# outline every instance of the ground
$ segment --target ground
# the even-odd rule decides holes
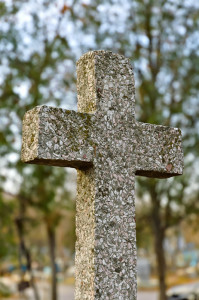
[[[59,289],[60,294],[59,295],[60,299],[58,300],[74,300],[74,288],[69,286],[60,286],[60,291]],[[138,292],[138,296],[137,300],[157,300],[157,292]]]

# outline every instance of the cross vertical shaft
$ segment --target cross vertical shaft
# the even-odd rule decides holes
[[[132,69],[127,59],[121,56],[106,52],[100,51],[86,54],[78,61],[77,70],[78,107],[81,112],[94,114],[92,136],[95,146],[95,152],[92,169],[78,172],[77,222],[76,266],[76,300],[85,299],[93,300],[102,299],[136,299],[136,246],[135,223],[134,187],[135,169],[135,145],[133,141],[135,129],[134,114],[134,82]]]

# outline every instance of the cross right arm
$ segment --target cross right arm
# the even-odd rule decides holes
[[[180,129],[164,126],[137,122],[137,127],[136,131],[137,139],[137,168],[136,175],[158,178],[167,178],[173,176],[181,175],[183,172],[183,160],[182,141],[182,137]]]

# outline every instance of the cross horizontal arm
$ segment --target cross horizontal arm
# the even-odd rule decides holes
[[[83,113],[56,108],[45,106],[38,106],[26,113],[24,117],[23,124],[22,160],[23,162],[35,164],[59,166],[65,167],[84,168],[92,165],[93,153],[93,149],[90,137],[91,125],[91,115]]]
[[[136,137],[137,135],[137,160],[136,175],[159,178],[167,178],[173,176],[181,175],[183,172],[183,160],[182,141],[182,137],[180,129],[163,126],[137,122]]]

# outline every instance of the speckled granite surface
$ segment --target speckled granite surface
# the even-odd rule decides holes
[[[78,168],[77,191],[77,211],[76,232],[77,236],[76,249],[76,283],[75,300],[98,300],[136,300],[136,248],[134,191],[135,187],[135,175],[163,178],[182,174],[183,164],[183,157],[180,130],[167,127],[149,124],[143,124],[135,120],[135,99],[133,70],[127,58],[108,51],[95,51],[84,54],[77,63],[78,112],[70,111],[42,106],[29,111],[25,116],[23,124],[23,135],[22,158],[23,162],[73,167]]]

